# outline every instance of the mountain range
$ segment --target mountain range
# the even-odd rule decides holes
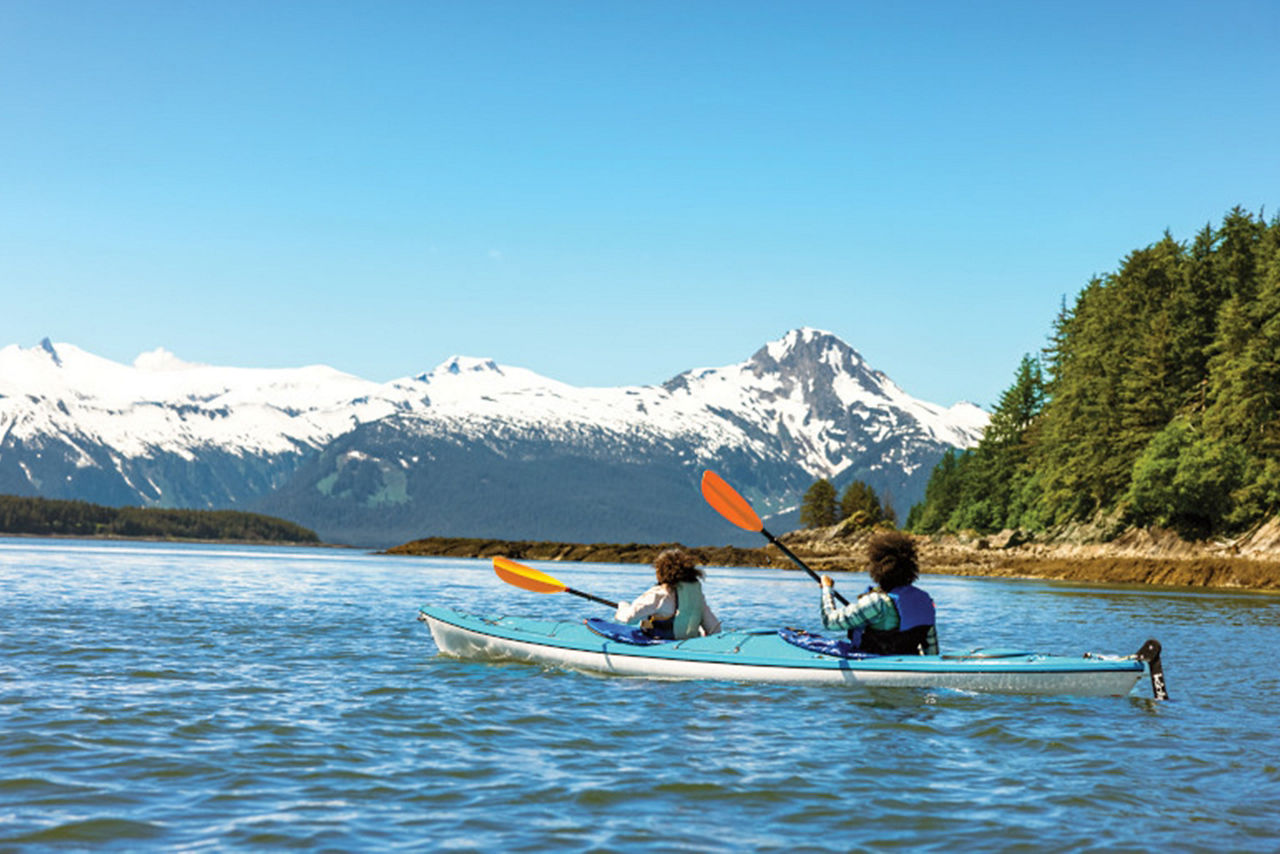
[[[969,402],[945,407],[914,399],[830,332],[795,329],[735,365],[688,370],[659,385],[583,389],[482,358],[455,356],[428,372],[379,384],[320,365],[291,369],[244,369],[186,363],[163,349],[142,354],[129,366],[60,342],[0,348],[0,493],[83,500],[102,504],[249,510],[276,515],[315,529],[325,541],[380,547],[427,535],[599,542],[684,542],[690,545],[756,543],[704,506],[697,485],[702,469],[716,469],[765,514],[781,514],[770,530],[785,531],[805,490],[820,476],[841,486],[859,478],[889,496],[901,516],[921,495],[934,464],[948,448],[975,445],[989,414]]]

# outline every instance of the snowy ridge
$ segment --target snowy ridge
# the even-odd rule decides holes
[[[689,370],[658,386],[581,388],[486,359],[454,355],[430,371],[379,384],[323,366],[280,369],[245,369],[187,363],[164,349],[143,353],[130,365],[112,362],[65,343],[0,348],[0,492],[167,506],[238,506],[266,500],[305,464],[342,440],[343,447],[306,495],[368,495],[360,500],[413,505],[411,481],[448,446],[483,448],[495,458],[521,463],[565,456],[640,467],[663,458],[666,478],[734,461],[746,471],[771,471],[787,485],[758,485],[776,510],[795,502],[797,484],[815,477],[880,476],[885,484],[910,491],[946,448],[974,445],[989,416],[971,403],[945,407],[914,399],[837,337],[814,328],[793,330],[736,365]],[[359,489],[343,484],[363,470]]]
[[[140,355],[132,367],[106,360],[68,344],[53,344],[46,340],[30,350],[12,346],[0,349],[0,433],[15,439],[32,439],[42,436],[64,436],[105,445],[124,457],[146,456],[161,449],[189,459],[202,448],[218,447],[237,453],[294,453],[300,444],[315,448],[351,429],[354,423],[378,419],[413,403],[404,396],[391,399],[381,394],[382,386],[321,366],[277,370],[229,368],[184,363],[162,350]]]
[[[614,431],[650,435],[700,436],[708,462],[724,447],[741,447],[763,453],[780,425],[794,438],[801,453],[795,461],[816,477],[836,477],[855,463],[867,444],[850,443],[851,426],[872,430],[868,437],[879,443],[896,434],[911,434],[920,440],[964,448],[976,443],[990,416],[970,402],[946,408],[912,398],[882,373],[869,369],[858,353],[830,333],[808,328],[792,331],[743,362],[725,367],[690,370],[660,386],[579,389],[522,369],[500,366],[490,360],[453,358],[415,380],[432,405],[420,411],[426,419],[477,425],[490,418],[512,427],[536,428],[554,435],[572,432],[571,425],[586,423]],[[744,433],[743,422],[755,429]]]

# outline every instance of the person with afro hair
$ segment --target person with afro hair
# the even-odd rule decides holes
[[[914,540],[901,532],[889,531],[876,534],[867,543],[870,578],[876,584],[848,605],[838,606],[834,599],[834,583],[828,575],[822,575],[821,618],[826,629],[846,629],[855,648],[865,652],[891,655],[912,654],[939,655],[934,603],[928,594],[913,585],[918,577],[918,565]]]

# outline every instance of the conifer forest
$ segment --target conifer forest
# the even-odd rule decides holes
[[[1158,525],[1192,539],[1243,532],[1275,515],[1280,507],[1280,217],[1266,218],[1236,208],[1185,243],[1166,232],[1159,241],[1130,253],[1115,272],[1093,278],[1054,321],[1043,353],[1024,356],[996,407],[984,436],[975,449],[949,451],[933,470],[924,501],[913,508],[906,526],[917,533],[968,530],[987,532],[1011,528],[1044,533],[1074,525],[1094,526],[1105,536],[1131,526]]]

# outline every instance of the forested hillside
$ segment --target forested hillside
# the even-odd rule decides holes
[[[246,541],[266,542],[315,543],[320,541],[314,532],[288,521],[263,515],[235,511],[214,511],[108,507],[79,501],[67,501],[0,495],[0,534],[23,534]]]
[[[1169,236],[1127,255],[1118,271],[1093,279],[1055,321],[1046,351],[1038,358],[1024,357],[976,449],[947,453],[932,474],[923,502],[912,509],[907,526],[920,533],[967,529],[985,532],[1015,527],[1040,533],[1069,523],[1093,523],[1104,534],[1128,525],[1162,525],[1192,538],[1241,532],[1280,510],[1280,216],[1267,221],[1236,208],[1225,216],[1219,228],[1207,226],[1188,244]]]

